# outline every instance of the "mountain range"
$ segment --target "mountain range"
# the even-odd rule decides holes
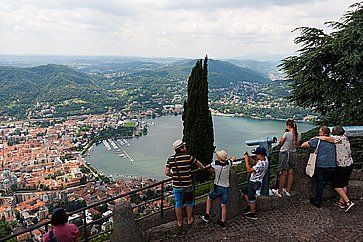
[[[151,60],[133,59],[118,61],[106,59],[87,59],[71,61],[68,66],[56,64],[50,64],[31,67],[22,67],[0,66],[0,100],[2,104],[0,108],[0,115],[20,116],[24,117],[31,106],[38,102],[54,104],[58,104],[60,113],[70,114],[80,108],[93,112],[104,112],[110,108],[120,108],[127,102],[129,91],[133,88],[141,88],[152,93],[163,92],[168,93],[167,88],[179,85],[184,89],[187,84],[187,80],[196,61],[188,59],[170,59],[164,62],[156,62]],[[263,83],[270,82],[266,74],[246,67],[235,65],[230,62],[210,59],[208,63],[209,81],[209,88],[220,88],[244,82]],[[105,78],[105,74],[116,74],[110,78]]]

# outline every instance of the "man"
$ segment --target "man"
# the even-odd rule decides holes
[[[185,205],[187,214],[187,222],[190,226],[193,223],[194,219],[192,215],[194,203],[193,192],[192,175],[191,177],[192,166],[195,165],[202,169],[206,168],[199,161],[187,153],[185,144],[182,140],[178,139],[173,143],[173,147],[175,151],[175,155],[169,157],[166,166],[165,171],[165,175],[172,177],[173,185],[173,189],[175,204],[175,211],[177,219],[177,226],[180,228],[183,224],[182,209]]]
[[[210,217],[210,212],[212,204],[212,201],[218,197],[220,197],[221,209],[221,220],[216,223],[220,228],[224,229],[226,228],[225,224],[227,212],[226,208],[228,201],[230,193],[230,185],[229,180],[230,170],[232,166],[232,162],[236,160],[235,156],[231,157],[231,159],[227,159],[227,151],[221,150],[216,152],[216,160],[209,166],[214,169],[215,173],[214,186],[208,196],[206,204],[206,211],[204,215],[201,215],[202,220],[206,222],[210,222],[211,218]]]
[[[256,191],[261,188],[263,178],[268,168],[269,164],[266,154],[267,152],[265,148],[261,147],[257,147],[255,151],[251,152],[257,156],[257,161],[252,160],[250,156],[249,156],[247,152],[244,155],[245,161],[246,171],[251,174],[249,181],[246,187],[242,191],[243,196],[249,206],[244,213],[246,218],[255,220],[257,219],[256,214]],[[255,165],[251,167],[250,162],[252,161]]]
[[[317,149],[317,157],[315,171],[314,173],[316,181],[315,198],[310,198],[310,202],[314,207],[320,208],[321,206],[323,196],[324,182],[328,181],[331,182],[332,180],[333,173],[335,169],[336,165],[336,149],[335,144],[322,140],[316,139],[318,138],[314,138],[309,141],[304,142],[301,146],[303,148],[312,148]],[[330,129],[326,126],[322,126],[319,130],[319,136],[323,136],[330,137]]]

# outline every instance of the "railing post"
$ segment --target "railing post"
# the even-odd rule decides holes
[[[195,195],[196,191],[196,175],[197,171],[196,170],[193,174],[193,178],[192,183],[193,183],[192,187],[193,191],[193,211],[195,206],[196,202],[195,200],[196,196],[196,193]]]
[[[164,183],[162,183],[161,186],[161,214],[160,212],[161,216],[161,220],[163,223],[164,215]]]
[[[86,241],[88,241],[87,226],[86,213],[86,209],[82,211],[83,215],[83,220],[84,228],[83,226],[84,230],[84,241],[88,242]]]

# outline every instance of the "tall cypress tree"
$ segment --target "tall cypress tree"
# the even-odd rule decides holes
[[[208,104],[208,81],[207,77],[208,73],[208,58],[206,56],[203,64],[202,60],[198,60],[195,66],[192,70],[191,74],[188,80],[188,99],[184,103],[184,112],[182,117],[184,126],[183,133],[183,139],[186,144],[188,152],[200,161],[205,165],[211,163],[213,158],[214,146],[214,135],[212,119]]]

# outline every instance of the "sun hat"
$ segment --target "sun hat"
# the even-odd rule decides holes
[[[227,152],[225,150],[221,150],[216,152],[217,157],[223,160],[226,160],[227,158]]]
[[[183,146],[184,145],[186,144],[180,139],[176,140],[173,144],[173,147],[175,150]]]

